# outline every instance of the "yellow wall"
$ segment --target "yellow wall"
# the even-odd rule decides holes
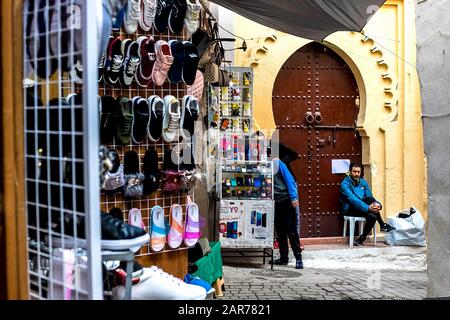
[[[363,142],[363,163],[366,169],[366,177],[371,185],[375,196],[383,202],[386,216],[394,215],[398,211],[413,205],[426,216],[426,193],[425,158],[423,144],[419,82],[416,68],[415,15],[413,2],[397,0],[387,2],[372,18],[364,29],[364,35],[357,32],[338,32],[328,37],[323,43],[334,50],[348,63],[356,78],[361,96],[361,102],[358,125]],[[272,108],[272,91],[277,74],[286,60],[297,50],[311,41],[279,32],[253,22],[238,15],[234,15],[235,32],[242,37],[254,40],[247,40],[249,48],[246,52],[239,50],[235,51],[235,66],[254,66],[254,112],[255,124],[258,129],[275,129]]]

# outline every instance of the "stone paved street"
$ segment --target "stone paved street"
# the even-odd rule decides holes
[[[253,264],[224,266],[225,291],[224,296],[218,299],[229,300],[296,300],[300,299],[319,300],[329,300],[378,299],[385,300],[424,299],[427,295],[426,248],[378,248],[324,250],[304,251],[305,270],[294,270],[292,257],[288,266],[274,266],[274,270],[270,270],[270,265]],[[326,254],[331,258],[324,260]],[[339,259],[340,264],[336,263]]]

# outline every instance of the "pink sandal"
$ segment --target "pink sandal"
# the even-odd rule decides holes
[[[168,244],[170,248],[175,249],[179,248],[182,242],[183,238],[183,231],[182,222],[183,216],[182,207],[177,204],[173,204],[170,210],[170,214],[169,218],[170,222],[170,230],[167,239]]]
[[[187,205],[186,214],[186,219],[184,237],[184,243],[189,247],[194,247],[200,237],[200,233],[199,228],[200,228],[199,217],[199,210],[198,205],[192,202]]]

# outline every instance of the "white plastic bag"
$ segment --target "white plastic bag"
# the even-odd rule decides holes
[[[426,246],[425,231],[425,222],[421,214],[417,209],[413,207],[416,212],[406,218],[399,218],[400,213],[409,213],[409,209],[403,211],[399,213],[396,217],[392,217],[387,220],[388,224],[396,228],[396,230],[389,232],[385,234],[385,243],[389,245],[406,246]]]

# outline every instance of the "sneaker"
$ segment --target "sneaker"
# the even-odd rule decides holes
[[[144,268],[143,274],[140,278],[140,282],[133,286],[131,292],[131,299],[134,300],[204,300],[206,297],[206,290],[201,286],[186,283],[175,277],[154,266],[148,268]],[[125,286],[118,286],[113,289],[113,300],[122,300],[125,296]]]
[[[196,74],[198,66],[199,60],[198,52],[196,47],[192,43],[188,41],[183,41],[184,49],[184,60],[181,73],[181,78],[184,83],[188,85],[192,85],[196,78]]]
[[[140,59],[140,64],[136,72],[135,79],[138,84],[142,87],[147,87],[150,83],[153,70],[156,58],[155,45],[153,37],[140,36],[136,41],[139,46],[138,52],[138,56]]]
[[[98,66],[98,82],[102,82],[101,81],[103,78],[103,74],[105,67],[106,60],[107,54],[107,53],[105,50],[100,56]],[[111,36],[108,38],[110,39],[109,42],[110,42],[115,38]]]
[[[185,17],[184,22],[186,29],[189,34],[193,34],[198,28],[199,24],[201,8],[201,6],[198,0],[187,0],[187,9]]]
[[[141,13],[141,0],[128,0],[127,7],[125,15],[124,23],[124,27],[125,31],[129,34],[133,34],[137,31],[140,19]]]
[[[156,12],[157,0],[142,0],[142,12],[141,17],[139,23],[141,28],[145,31],[150,31],[152,25],[154,21],[156,14]]]
[[[173,95],[169,95],[164,97],[165,113],[163,121],[162,138],[167,142],[173,142],[178,133],[180,127],[179,124],[181,116],[181,110],[179,101]]]
[[[121,67],[123,63],[123,57],[121,45],[122,44],[121,40],[118,36],[117,38],[113,38],[110,42],[108,46],[107,56],[105,64],[104,77],[105,82],[111,86],[115,86],[119,84],[120,74]]]
[[[304,268],[302,258],[298,258],[300,259],[296,259],[295,269],[302,269]]]
[[[177,83],[182,81],[182,76],[183,66],[185,62],[185,49],[184,45],[182,41],[174,40],[170,40],[168,43],[171,49],[171,52],[174,60],[170,68],[168,73],[168,77],[169,81],[173,84],[177,84]]]
[[[169,45],[166,41],[162,40],[158,40],[155,44],[156,60],[154,64],[152,73],[151,77],[153,82],[158,86],[162,86],[165,81],[166,81],[168,73],[173,63],[174,59],[172,55],[171,49]]]
[[[159,161],[157,151],[153,148],[149,148],[146,152],[144,156],[144,162],[143,166],[145,178],[144,183],[144,195],[149,195],[156,191],[159,187],[159,181],[160,177],[158,165]]]
[[[198,119],[200,111],[199,104],[196,98],[192,96],[186,95],[183,99],[181,120],[180,122],[181,134],[184,139],[191,141],[194,135],[195,123]]]
[[[119,111],[119,116],[116,135],[121,144],[126,145],[130,143],[133,118],[132,109],[132,104],[131,100],[127,97],[119,97],[118,102],[120,106]]]
[[[122,42],[122,53],[125,58],[120,72],[121,80],[122,85],[126,86],[130,86],[135,76],[138,67],[140,63],[140,59],[138,55],[139,44],[137,42],[127,39]]]
[[[71,67],[70,73],[70,77],[73,82],[78,84],[82,84],[83,82],[83,74],[82,76],[83,70],[83,66],[80,61],[81,60],[77,60],[75,64]]]
[[[168,25],[171,32],[177,35],[182,32],[184,24],[184,20],[186,15],[187,7],[186,0],[173,0],[173,5],[169,14],[168,21]]]
[[[287,259],[277,259],[272,262],[271,263],[271,264],[276,265],[288,265],[288,261],[290,260]]]
[[[133,118],[131,134],[132,140],[137,144],[144,143],[147,132],[147,127],[149,123],[150,117],[149,110],[149,106],[147,100],[137,96],[132,99],[132,108]]]
[[[363,245],[364,240],[360,237],[360,238],[359,238],[353,242],[354,246],[358,246]]]
[[[141,246],[148,243],[150,239],[149,234],[143,229],[127,224],[120,219],[116,218],[108,213],[102,212],[101,215],[101,248],[107,250],[124,250],[129,249],[135,252],[139,250]],[[76,222],[73,215],[66,215],[63,221],[58,223],[54,230],[55,232],[51,242],[56,246],[62,246],[64,242],[64,247],[69,248],[87,248],[87,242],[85,239],[85,218],[82,216],[76,216]],[[62,234],[63,229],[64,231],[64,239],[56,234]],[[73,237],[76,233],[76,238]]]
[[[116,99],[111,96],[103,96],[101,104],[102,104],[101,120],[100,127],[100,135],[102,144],[111,144],[116,133],[119,116],[119,111],[120,107]]]
[[[155,17],[154,22],[154,26],[156,30],[160,33],[167,31],[169,19],[169,16],[171,12],[173,4],[173,0],[157,0],[156,16]]]
[[[163,100],[157,95],[152,95],[154,96],[149,97],[148,101],[150,109],[150,121],[147,130],[147,135],[151,141],[156,142],[161,138],[162,133],[163,121],[165,113],[165,105]]]
[[[194,276],[190,274],[186,274],[186,275],[184,278],[184,282],[190,284],[199,286],[205,289],[207,295],[214,293],[215,293],[215,289],[211,287],[211,285],[207,283],[207,282],[196,276]]]
[[[380,231],[385,232],[390,232],[396,230],[396,228],[386,223],[385,222],[384,227],[383,225],[380,229]]]

